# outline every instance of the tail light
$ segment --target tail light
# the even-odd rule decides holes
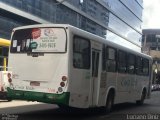
[[[62,81],[60,84],[61,87],[64,87],[65,85],[64,81],[63,83]]]
[[[3,85],[1,88],[2,93],[4,90]]]
[[[66,81],[67,79],[67,77],[66,76],[62,76],[62,81]]]
[[[10,79],[9,77],[8,82],[11,83],[12,81],[11,77]]]
[[[8,78],[11,78],[11,73],[9,73],[7,74]]]
[[[59,87],[57,92],[63,92],[63,90],[65,86],[67,83],[67,76],[62,76],[61,80],[62,80],[59,85],[61,86]]]
[[[63,91],[62,87],[59,87],[58,90],[58,92],[63,92]]]
[[[9,73],[7,74],[8,80],[8,82],[11,83],[12,82],[11,73]]]

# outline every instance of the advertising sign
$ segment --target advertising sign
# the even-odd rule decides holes
[[[36,29],[32,29],[32,35],[31,33],[33,41],[30,43],[32,50],[32,52],[65,52],[66,42],[66,34],[64,29],[60,28],[34,28]]]

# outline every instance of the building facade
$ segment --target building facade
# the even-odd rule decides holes
[[[124,45],[132,49],[139,51],[141,50],[141,41],[140,41],[142,33],[141,28],[142,20],[143,0],[0,0],[0,37],[8,39],[10,38],[10,35],[13,28],[18,26],[35,24],[42,23],[59,23],[70,24],[77,27],[95,34],[122,45]]]
[[[143,30],[142,31],[143,35],[142,40],[142,52],[151,56],[152,56],[153,60],[153,68],[152,66],[154,75],[153,78],[153,83],[156,83],[157,80],[160,85],[160,79],[158,80],[157,78],[159,78],[160,78],[160,34],[160,29],[145,29]],[[156,75],[157,77],[156,79]]]

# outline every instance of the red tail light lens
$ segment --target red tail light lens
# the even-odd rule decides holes
[[[60,84],[61,87],[64,87],[65,85],[64,81],[63,83],[62,81]]]
[[[1,87],[1,91],[4,91],[4,89],[5,88]]]
[[[9,77],[8,82],[11,83],[12,81],[11,77],[10,79]]]
[[[66,76],[62,76],[62,81],[66,81],[67,79],[67,77]]]
[[[7,76],[9,78],[11,78],[11,73],[8,73]]]

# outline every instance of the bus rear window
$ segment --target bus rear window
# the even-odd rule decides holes
[[[37,52],[66,52],[66,33],[64,28],[32,28],[28,29],[24,29],[16,30],[13,35],[12,39],[11,48],[11,53],[20,53]]]

